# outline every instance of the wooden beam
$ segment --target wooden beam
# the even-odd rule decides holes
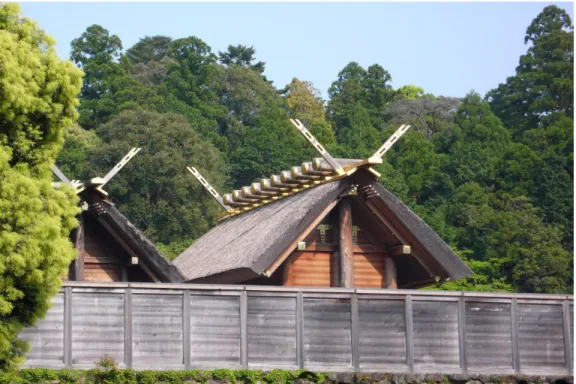
[[[385,272],[384,281],[384,288],[391,289],[397,289],[397,273],[395,263],[392,257],[384,256],[384,274]]]
[[[411,253],[411,246],[409,245],[404,245],[406,244],[394,247],[387,249],[386,253],[390,256],[399,256],[410,255]]]
[[[340,267],[340,281],[342,286],[346,288],[354,288],[354,271],[353,248],[352,217],[352,213],[350,201],[348,199],[344,199],[338,204],[339,230],[339,245]]]
[[[77,250],[77,257],[75,261],[74,279],[77,281],[83,281],[85,277],[84,276],[85,249],[84,240],[85,226],[83,212],[78,217],[79,224],[76,229],[75,238],[75,247]]]
[[[331,272],[330,270],[331,276],[331,286],[334,287],[339,287],[341,286],[340,275],[340,259],[339,252],[335,251],[331,253]]]

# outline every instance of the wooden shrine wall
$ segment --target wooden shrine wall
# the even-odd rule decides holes
[[[19,336],[32,344],[24,367],[69,368],[93,368],[95,362],[105,354],[118,361],[121,368],[149,369],[238,368],[253,369],[302,369],[316,371],[352,371],[398,373],[460,373],[560,375],[571,374],[573,370],[573,295],[521,294],[403,290],[270,287],[225,285],[66,282],[45,318],[34,327],[24,330]]]
[[[83,215],[83,234],[82,238],[83,246],[76,246],[79,254],[76,260],[71,265],[67,280],[78,281],[111,282],[126,282],[130,281],[139,282],[149,282],[153,280],[142,270],[140,265],[136,264],[132,264],[132,259],[130,255],[114,237],[89,213],[85,212]],[[83,278],[77,278],[75,270],[75,263],[79,263],[83,259]]]
[[[337,255],[338,248],[336,232],[332,217],[327,217],[305,240],[306,249],[293,252],[283,265],[283,286],[296,286],[339,287],[339,263]],[[361,227],[354,225],[353,241],[354,245],[354,274],[355,288],[380,288],[384,287],[385,268],[384,263],[384,253],[378,251],[378,249],[369,238]]]

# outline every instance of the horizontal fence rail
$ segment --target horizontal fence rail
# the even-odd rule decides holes
[[[139,369],[192,369],[196,368],[303,369],[315,371],[351,371],[403,373],[573,374],[573,295],[514,294],[404,290],[390,290],[212,285],[67,282],[55,298],[46,318],[19,335],[31,343],[31,350],[25,363],[25,367],[66,368],[91,368],[105,355],[118,361],[120,367]]]

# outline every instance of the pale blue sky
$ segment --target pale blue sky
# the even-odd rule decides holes
[[[125,50],[137,42],[141,36],[161,34],[176,38],[194,35],[205,41],[215,52],[225,50],[228,44],[254,45],[257,59],[266,62],[266,76],[281,88],[295,77],[313,82],[325,99],[330,85],[337,77],[338,72],[350,61],[356,61],[365,67],[377,62],[391,73],[395,88],[408,84],[418,85],[434,95],[463,96],[471,89],[483,94],[513,74],[519,58],[527,49],[523,42],[525,31],[532,20],[546,5],[555,4],[567,10],[573,19],[573,3],[516,2],[440,3],[191,3],[74,3],[21,3],[24,15],[35,20],[58,41],[57,50],[62,57],[69,58],[70,42],[92,24],[99,24],[121,37]]]

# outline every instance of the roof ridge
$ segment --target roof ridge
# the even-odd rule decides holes
[[[223,203],[231,208],[220,220],[232,217],[295,194],[308,189],[347,177],[354,173],[360,168],[366,168],[378,176],[381,176],[371,167],[380,163],[375,161],[356,159],[334,159],[343,169],[344,173],[340,174],[325,160],[321,158],[315,158],[310,162],[304,162],[299,166],[295,166],[288,170],[284,170],[277,174],[253,183],[249,186],[244,186],[222,196]]]

